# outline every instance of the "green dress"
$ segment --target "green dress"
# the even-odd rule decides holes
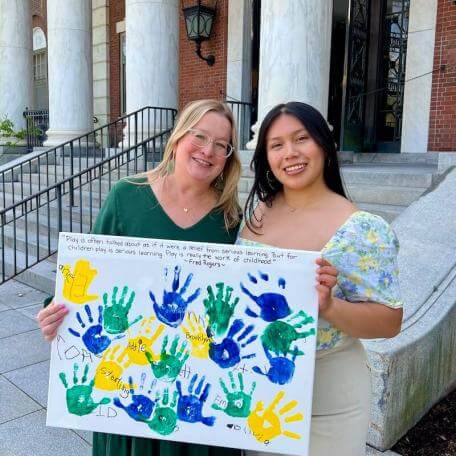
[[[145,180],[137,178],[133,181],[119,181],[111,190],[99,214],[93,229],[91,233],[100,234],[152,238],[186,241],[195,241],[234,244],[237,233],[237,227],[227,231],[225,227],[223,213],[219,210],[213,210],[193,226],[183,229],[176,225],[163,210],[150,187]],[[93,456],[237,456],[241,454],[240,450],[230,449],[144,438],[130,437],[121,435],[94,433],[93,438]]]

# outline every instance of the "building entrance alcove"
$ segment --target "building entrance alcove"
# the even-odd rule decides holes
[[[400,152],[405,76],[405,69],[410,0],[334,0],[328,120],[334,127],[340,150],[360,152]]]

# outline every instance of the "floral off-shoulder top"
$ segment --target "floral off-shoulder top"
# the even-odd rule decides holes
[[[398,308],[402,307],[398,277],[397,257],[399,246],[396,236],[388,223],[382,217],[363,211],[358,211],[353,213],[337,231],[321,251],[322,257],[329,261],[339,272],[337,284],[333,289],[333,296],[352,302],[363,302],[368,301],[383,304],[392,308]],[[346,335],[323,319],[319,317],[317,339],[317,350],[326,350],[336,347],[342,343]],[[235,244],[259,247],[271,247],[271,246],[242,238],[239,235]]]

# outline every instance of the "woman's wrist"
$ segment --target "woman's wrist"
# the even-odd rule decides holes
[[[336,298],[333,296],[331,296],[328,301],[328,305],[326,306],[322,309],[320,309],[320,313],[319,316],[320,316],[330,323],[333,318],[336,313],[337,315],[337,309],[340,305],[340,299]]]

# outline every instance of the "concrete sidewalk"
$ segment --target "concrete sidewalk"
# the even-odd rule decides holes
[[[74,456],[91,456],[91,433],[57,428],[45,427],[48,386],[50,349],[49,345],[42,337],[35,318],[42,305],[45,294],[16,281],[10,281],[0,287],[0,456],[61,456],[67,454]],[[381,453],[367,446],[366,456],[393,456],[397,453],[387,452]]]
[[[0,287],[0,456],[53,456],[69,454],[73,456],[87,456],[91,455],[90,433],[45,427],[50,352],[48,343],[44,341],[34,318],[41,307],[45,295],[41,292],[15,281],[10,281]]]

